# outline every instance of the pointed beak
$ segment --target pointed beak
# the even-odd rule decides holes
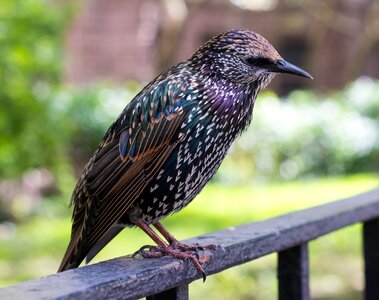
[[[272,69],[273,72],[280,73],[285,73],[292,74],[308,78],[313,79],[313,78],[309,73],[302,69],[284,60],[280,59],[281,60],[277,60],[273,68]]]

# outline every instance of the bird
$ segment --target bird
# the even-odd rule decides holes
[[[283,59],[271,44],[261,35],[249,30],[234,29],[217,35],[205,43],[188,59],[177,64],[158,76],[144,87],[124,109],[108,130],[84,169],[76,185],[70,202],[73,207],[71,237],[58,272],[78,267],[84,259],[88,262],[125,227],[139,227],[158,245],[140,248],[143,257],[157,257],[169,255],[182,260],[190,259],[205,279],[205,273],[196,253],[203,246],[182,244],[161,224],[161,220],[187,206],[199,193],[216,172],[234,141],[251,123],[254,104],[258,93],[279,73],[286,73],[313,79],[309,73]]]

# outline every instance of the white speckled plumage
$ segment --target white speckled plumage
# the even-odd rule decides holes
[[[248,30],[234,30],[216,36],[199,48],[191,58],[178,64],[159,76],[145,87],[126,107],[116,121],[109,129],[100,145],[86,166],[77,184],[72,197],[74,207],[71,240],[61,264],[60,271],[78,266],[85,257],[91,258],[125,226],[145,226],[158,221],[162,218],[181,209],[191,202],[215,173],[236,137],[250,124],[255,100],[258,92],[267,85],[277,72],[285,72],[310,77],[308,73],[284,61],[277,52],[262,36]]]

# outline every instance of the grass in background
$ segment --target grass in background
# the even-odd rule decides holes
[[[378,186],[379,175],[361,175],[345,177],[317,179],[284,183],[274,183],[262,185],[255,184],[240,186],[224,186],[215,183],[209,184],[191,205],[179,213],[168,218],[163,222],[177,238],[184,239],[201,234],[252,221],[258,221],[291,211],[314,206],[363,192]],[[13,233],[6,238],[0,239],[0,286],[4,286],[22,281],[55,273],[68,242],[70,231],[70,210],[67,208],[67,217],[60,218],[37,216],[13,228]],[[354,299],[362,288],[362,266],[360,248],[361,244],[360,225],[354,225],[316,240],[310,243],[310,250],[312,293],[314,299]],[[191,299],[273,299],[276,295],[276,255],[271,255],[223,272],[217,275],[208,277],[206,285],[198,281],[190,286]],[[133,252],[143,245],[152,243],[144,233],[136,229],[126,229],[117,237],[95,258],[94,262],[128,254]]]

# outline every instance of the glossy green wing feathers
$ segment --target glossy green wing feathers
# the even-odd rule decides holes
[[[185,89],[180,86],[184,84],[171,85],[173,81],[163,81],[153,87],[150,85],[128,105],[118,119],[108,131],[99,147],[87,165],[81,178],[74,192],[72,201],[74,205],[72,234],[71,240],[59,270],[64,270],[78,266],[94,246],[119,219],[123,216],[166,160],[172,151],[180,141],[179,129],[192,104],[185,99],[185,95],[179,93]]]

